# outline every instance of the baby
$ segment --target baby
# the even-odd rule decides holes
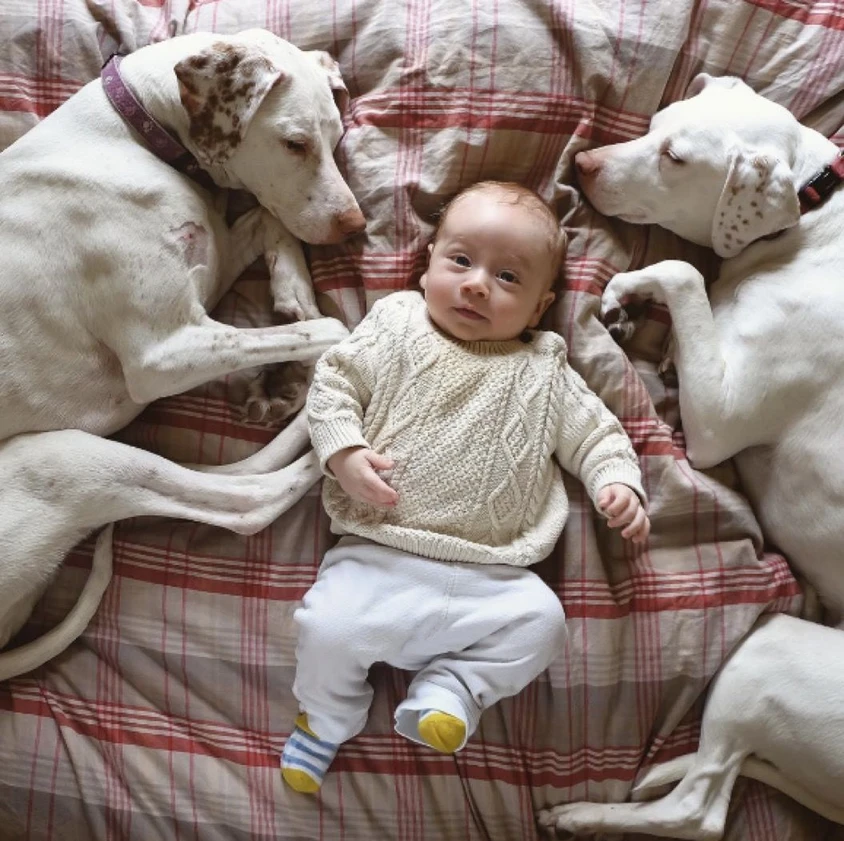
[[[557,333],[534,330],[553,299],[566,243],[555,215],[538,195],[516,183],[482,182],[463,191],[446,207],[429,251],[429,265],[420,282],[423,292],[400,291],[378,301],[354,332],[319,359],[307,403],[312,442],[327,476],[322,495],[334,532],[345,536],[325,555],[317,579],[294,616],[298,627],[297,671],[293,689],[302,710],[281,757],[283,779],[298,792],[317,791],[340,745],[364,728],[373,692],[366,673],[378,661],[417,672],[394,716],[397,733],[447,754],[460,750],[477,727],[482,710],[526,687],[564,648],[566,630],[560,599],[529,567],[551,553],[567,520],[568,504],[559,465],[579,478],[610,526],[636,543],[645,542],[650,528],[637,458],[619,422],[567,363],[565,342]]]

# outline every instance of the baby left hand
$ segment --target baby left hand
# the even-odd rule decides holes
[[[597,506],[600,513],[607,517],[609,527],[614,528],[623,527],[621,536],[637,544],[644,543],[650,533],[650,521],[638,496],[630,487],[619,483],[613,483],[602,488],[597,497]]]

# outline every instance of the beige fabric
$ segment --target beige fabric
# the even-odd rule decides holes
[[[844,21],[840,3],[778,0],[584,0],[468,2],[449,0],[142,0],[0,0],[0,143],[9,143],[96,74],[107,55],[179,32],[267,27],[304,48],[326,49],[337,58],[352,97],[337,157],[368,220],[367,234],[342,246],[308,250],[323,308],[356,324],[373,302],[421,273],[428,239],[441,201],[478,179],[521,180],[555,202],[570,235],[566,291],[545,322],[565,338],[571,365],[622,421],[640,457],[654,530],[645,552],[637,552],[604,526],[576,479],[565,480],[571,514],[552,558],[533,567],[563,599],[571,640],[547,673],[518,696],[492,707],[456,761],[414,747],[393,733],[392,713],[406,691],[407,676],[388,668],[373,668],[374,701],[366,731],[343,747],[319,799],[285,792],[276,761],[297,709],[291,691],[296,638],[292,616],[331,540],[317,490],[262,534],[247,539],[188,523],[144,519],[118,525],[114,579],[96,620],[78,644],[40,673],[0,688],[0,836],[54,841],[195,838],[205,841],[465,841],[536,841],[535,807],[570,800],[624,800],[640,767],[694,749],[706,682],[762,610],[799,610],[800,592],[783,559],[765,543],[729,463],[701,474],[686,461],[674,378],[657,374],[669,325],[663,309],[649,308],[634,343],[621,350],[597,318],[600,289],[613,273],[668,257],[688,258],[712,278],[715,256],[665,233],[603,219],[578,197],[571,158],[579,149],[640,136],[659,105],[678,99],[696,72],[738,75],[815,127],[843,143]],[[244,377],[234,377],[155,404],[120,437],[181,461],[217,463],[247,456],[274,434],[240,419]],[[757,783],[738,785],[726,841],[841,841],[841,831]],[[265,269],[256,265],[216,310],[217,318],[245,326],[272,322]],[[83,582],[92,544],[86,542],[63,569],[25,633],[35,636],[68,610]]]

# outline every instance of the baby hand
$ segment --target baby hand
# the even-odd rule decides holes
[[[377,474],[376,470],[390,470],[394,465],[393,460],[365,447],[349,447],[334,454],[328,459],[327,464],[344,491],[353,499],[380,507],[394,507],[398,500],[398,493]]]
[[[624,484],[616,483],[603,487],[597,497],[597,509],[608,518],[608,526],[612,528],[624,527],[621,536],[637,544],[644,543],[650,533],[650,522],[638,496],[633,490]]]

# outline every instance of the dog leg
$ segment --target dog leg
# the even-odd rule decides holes
[[[641,270],[617,275],[607,284],[602,301],[602,315],[606,322],[612,314],[623,310],[626,300],[633,297],[649,299],[668,306],[673,325],[674,354],[679,380],[681,409],[689,459],[696,467],[710,467],[759,442],[752,437],[758,425],[748,424],[744,419],[753,416],[757,402],[753,383],[739,365],[732,364],[721,343],[706,293],[703,277],[693,266],[680,261],[664,261]]]
[[[235,220],[228,229],[227,246],[223,251],[224,257],[219,270],[220,282],[216,298],[208,303],[208,308],[212,309],[222,296],[248,267],[265,253],[265,232],[269,220],[274,219],[264,208],[257,206],[246,211]]]
[[[321,318],[309,272],[300,242],[275,219],[268,217],[264,221],[264,256],[270,272],[270,285],[276,314],[286,322]],[[244,406],[244,416],[252,422],[282,423],[303,408],[312,372],[312,366],[292,361],[264,367],[248,385],[248,394]]]
[[[240,461],[222,465],[184,465],[185,467],[202,472],[230,475],[264,474],[278,470],[288,465],[310,445],[307,417],[304,412],[300,412],[271,442],[252,455]]]
[[[128,391],[133,401],[144,404],[165,396],[181,393],[216,378],[244,369],[277,362],[315,360],[327,349],[348,335],[348,330],[338,319],[320,318],[309,321],[263,328],[239,329],[215,321],[203,313],[197,317],[197,321],[178,328],[166,338],[155,340],[151,337],[141,351],[120,355]]]
[[[239,465],[194,470],[145,451],[76,430],[66,430],[18,436],[0,445],[0,475],[6,477],[0,491],[1,526],[0,531],[0,592],[6,594],[8,608],[0,607],[0,641],[7,642],[17,631],[67,553],[82,538],[96,528],[116,520],[145,515],[175,517],[209,524],[250,535],[269,525],[308,491],[321,475],[317,458],[311,450],[284,468],[276,469],[300,451],[308,433],[304,417],[291,431]],[[110,555],[100,553],[91,574],[98,576],[86,586],[85,603],[65,628],[78,635],[85,615],[91,615],[110,575]],[[46,648],[55,654],[57,644],[55,637]],[[270,472],[247,473],[248,468]],[[0,675],[8,674],[0,662]],[[72,637],[63,637],[65,646]]]
[[[274,311],[285,320],[302,320],[319,318],[321,314],[317,304],[311,277],[303,252],[301,242],[297,239],[278,222],[271,217],[266,217],[264,221],[264,254],[270,274],[270,286],[274,303]]]
[[[744,757],[734,749],[713,740],[709,749],[705,748],[702,735],[701,748],[688,773],[671,793],[658,800],[646,803],[603,804],[599,803],[574,803],[557,806],[539,813],[538,820],[541,826],[580,835],[602,832],[621,833],[635,832],[690,841],[715,841],[723,836],[731,793]]]

